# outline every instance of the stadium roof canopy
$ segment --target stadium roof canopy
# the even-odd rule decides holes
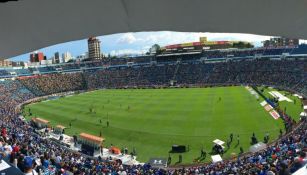
[[[0,3],[0,57],[10,57],[25,53],[48,46],[69,41],[83,39],[91,36],[95,36],[125,32],[154,31],[167,31],[202,32],[214,32],[247,33],[266,35],[291,37],[296,38],[307,39],[307,1],[303,0],[292,1],[282,0],[17,0],[10,2]]]

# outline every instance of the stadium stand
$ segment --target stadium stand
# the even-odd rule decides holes
[[[5,77],[10,75],[9,72],[8,72],[5,70],[0,70],[0,76]]]
[[[47,73],[40,75],[22,76],[14,80],[4,80],[0,82],[0,123],[1,127],[0,148],[2,154],[23,171],[28,167],[24,159],[28,155],[31,159],[38,158],[42,161],[42,166],[36,166],[36,171],[41,171],[47,174],[62,174],[70,172],[76,174],[117,174],[121,175],[128,174],[187,174],[291,174],[306,165],[307,137],[307,127],[306,118],[302,118],[298,124],[293,123],[290,116],[282,115],[286,124],[293,125],[293,129],[263,151],[244,155],[235,160],[228,160],[218,163],[211,163],[189,167],[166,169],[153,168],[150,164],[127,166],[116,160],[86,157],[79,153],[73,152],[53,141],[44,139],[35,133],[29,123],[18,118],[20,111],[16,110],[16,106],[30,99],[61,92],[98,89],[102,88],[169,87],[171,79],[176,81],[178,86],[212,86],[236,84],[265,85],[277,87],[307,96],[307,59],[282,60],[266,59],[259,59],[235,61],[226,61],[209,63],[196,59],[194,54],[191,59],[187,57],[187,61],[183,61],[165,59],[169,61],[151,64],[152,58],[145,58],[140,61],[130,61],[149,64],[136,64],[129,67],[123,58],[112,62],[105,61],[84,63],[75,63],[64,65],[57,65],[52,68],[30,68],[26,71],[18,71],[18,75],[27,74],[38,70],[42,73]],[[267,51],[262,50],[258,52],[232,53],[238,56],[245,56]],[[208,57],[215,58],[226,55],[216,52],[205,55]],[[270,55],[284,53],[281,51],[269,51]],[[70,74],[60,71],[53,72],[59,70],[70,70]],[[1,75],[7,75],[4,71]]]
[[[14,69],[14,71],[15,71],[17,75],[22,76],[26,76],[31,75],[31,73],[29,69],[25,69],[21,68],[23,69]]]
[[[81,74],[79,73],[74,73],[72,74],[58,74],[42,75],[29,77],[20,79],[19,81],[26,87],[30,90],[37,95],[47,95],[55,93],[63,92],[80,90],[84,89],[84,82]]]

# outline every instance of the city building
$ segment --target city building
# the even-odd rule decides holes
[[[40,65],[51,65],[52,64],[52,60],[42,60],[41,62],[40,60]]]
[[[0,62],[0,67],[13,67],[14,66],[14,62],[11,61],[7,59],[1,59]]]
[[[85,59],[86,59],[86,54],[81,54],[83,55],[78,55],[76,58],[77,61],[81,61]]]
[[[101,56],[100,46],[100,42],[99,39],[96,38],[96,37],[92,37],[88,39],[88,47],[89,59],[99,59],[103,58]]]
[[[59,64],[60,62],[60,56],[59,52],[57,52],[54,54],[53,63],[54,64]]]
[[[55,64],[55,57],[53,56],[49,58],[52,62],[52,64]]]
[[[238,41],[234,41],[223,40],[215,41],[209,41],[208,42],[207,37],[201,37],[200,36],[199,41],[195,42],[182,43],[170,45],[165,46],[160,48],[160,52],[163,54],[171,53],[190,52],[200,52],[204,50],[226,49],[238,48],[240,49],[247,48],[252,48],[254,47],[252,43],[250,42],[236,40]],[[154,53],[153,51],[152,55]]]
[[[66,52],[62,54],[62,59],[65,61],[63,62],[67,62],[71,60],[72,58],[72,56],[70,52]]]
[[[60,63],[65,63],[65,61],[63,57],[60,57]]]
[[[17,62],[13,62],[13,66],[20,67],[24,67],[25,65],[26,64],[22,61],[15,61]]]
[[[280,37],[272,37],[274,38],[270,38],[270,40],[267,40],[263,41],[263,47],[273,47],[290,46],[295,46],[299,45],[299,39],[295,39]]]
[[[34,52],[36,53],[31,53],[30,56],[30,62],[33,63],[39,62],[43,60],[46,60],[46,58],[42,52]]]

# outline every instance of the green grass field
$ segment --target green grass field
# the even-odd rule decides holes
[[[149,158],[160,157],[167,158],[173,144],[180,144],[189,145],[190,151],[183,154],[183,163],[191,163],[200,156],[200,151],[202,147],[209,153],[213,145],[212,141],[217,138],[226,141],[232,132],[235,136],[230,148],[223,157],[226,158],[233,152],[238,153],[241,145],[246,152],[250,146],[250,137],[254,131],[258,140],[263,141],[264,133],[270,132],[271,141],[278,136],[280,128],[284,128],[281,119],[275,120],[259,104],[262,100],[257,101],[255,97],[248,92],[244,87],[218,87],[216,88],[163,89],[107,90],[101,90],[58,99],[29,105],[24,108],[26,112],[31,107],[32,115],[49,120],[53,126],[59,124],[69,127],[69,123],[72,122],[72,129],[66,129],[66,134],[72,135],[84,132],[99,136],[100,132],[106,140],[104,144],[107,148],[112,144],[121,148],[126,146],[130,151],[134,147],[137,153],[137,159],[143,162],[147,162]],[[177,162],[178,158],[178,154],[171,154],[173,163]],[[236,135],[240,134],[240,145],[236,147]],[[89,108],[92,106],[95,110],[96,114],[89,113]],[[211,160],[208,154],[206,159],[201,161],[207,161]],[[110,126],[106,127],[106,120],[109,120]],[[222,100],[219,101],[220,96]]]

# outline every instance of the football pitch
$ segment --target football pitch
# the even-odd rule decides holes
[[[210,154],[214,139],[219,139],[225,141],[229,138],[230,133],[234,133],[234,140],[228,150],[222,157],[227,158],[233,153],[239,154],[241,146],[245,152],[249,150],[252,133],[254,132],[259,142],[262,141],[267,131],[270,135],[270,141],[277,138],[279,134],[279,130],[284,128],[283,124],[281,119],[275,120],[260,104],[263,99],[258,100],[244,86],[238,86],[234,87],[194,88],[166,89],[138,89],[116,90],[99,90],[90,92],[29,105],[25,107],[25,112],[30,108],[33,115],[50,121],[53,126],[60,124],[67,127],[65,133],[69,135],[74,135],[83,132],[99,136],[101,134],[106,139],[103,146],[108,147],[112,144],[120,148],[128,147],[129,153],[134,147],[137,154],[137,161],[146,162],[151,158],[167,158],[173,144],[189,146],[189,151],[182,154],[183,159],[183,163],[191,163],[200,156],[200,151],[202,148],[208,153],[203,162],[212,160]],[[178,161],[178,154],[171,153],[172,160],[172,164]],[[240,144],[237,146],[237,134],[240,139]],[[109,127],[107,127],[107,121],[109,121]],[[68,128],[71,122],[72,127]]]

